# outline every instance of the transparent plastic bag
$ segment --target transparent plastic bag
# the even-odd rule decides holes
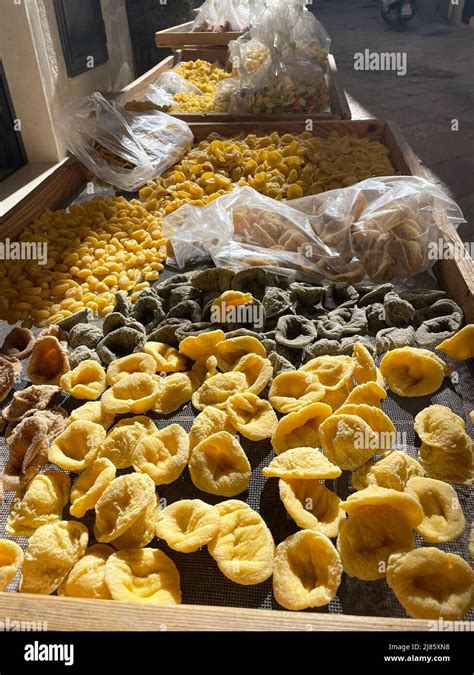
[[[193,32],[243,32],[248,30],[250,24],[249,17],[249,8],[248,1],[242,0],[207,0],[199,9],[198,14],[193,23],[191,30]]]
[[[292,56],[280,57],[275,51],[270,59],[254,76],[250,76],[247,83],[243,88],[241,99],[242,110],[248,113],[257,114],[279,114],[300,113],[316,114],[330,111],[328,85],[323,71],[317,59],[312,60],[301,56],[295,52]]]
[[[241,84],[239,78],[233,77],[221,81],[217,86],[214,101],[214,111],[219,112],[226,112],[241,108],[240,99]]]
[[[461,210],[439,187],[420,177],[394,176],[369,179],[352,186],[286,202],[278,202],[247,187],[238,188],[201,208],[187,204],[164,219],[164,234],[169,237],[174,256],[174,264],[181,268],[190,263],[212,258],[216,265],[240,269],[258,265],[287,276],[313,281],[321,280],[381,283],[405,279],[429,269],[436,261],[444,226],[449,223],[456,228],[464,220]]]
[[[246,76],[242,82],[242,112],[257,114],[288,113],[323,113],[329,111],[329,93],[324,71],[330,41],[327,34],[317,20],[299,4],[290,3],[287,5],[271,4],[263,11],[257,24],[251,28],[251,37],[268,50],[269,56],[262,67]],[[304,37],[305,41],[304,46],[298,42]]]
[[[240,77],[244,86],[250,75],[260,70],[270,57],[270,50],[257,39],[252,37],[251,33],[248,33],[229,43],[229,58],[234,74]]]
[[[189,149],[193,142],[192,132],[186,123],[156,110],[134,113],[127,112],[118,102],[108,101],[100,93],[96,92],[85,98],[76,100],[64,111],[59,120],[66,146],[91,172],[103,180],[125,191],[134,191],[148,181],[160,175],[178,161]]]

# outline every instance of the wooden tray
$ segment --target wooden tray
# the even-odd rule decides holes
[[[284,119],[290,120],[311,118],[324,120],[339,119],[351,119],[351,111],[345,93],[338,76],[337,66],[333,55],[329,53],[327,76],[330,104],[330,112],[314,114],[286,114],[282,113],[273,115],[257,114],[203,113],[169,113],[189,123],[200,122],[257,121],[265,119],[270,121]],[[226,47],[222,49],[185,49],[176,51],[142,76],[125,87],[121,92],[125,100],[139,99],[148,85],[155,82],[161,74],[172,69],[178,62],[202,59],[212,62],[218,62],[227,69],[230,65],[228,59],[228,52]]]
[[[123,603],[15,593],[0,593],[0,619],[8,617],[12,620],[47,621],[49,630],[199,630],[203,631],[220,630],[288,630],[343,631],[348,630],[381,631],[430,631],[430,622],[424,620],[294,612],[227,607],[186,605],[162,607],[140,606]],[[56,209],[67,206],[86,184],[85,173],[78,160],[71,158],[64,163],[3,219],[0,229],[0,237],[15,237],[46,208]],[[320,121],[314,123],[314,135],[328,136],[332,131],[380,140],[390,151],[391,160],[399,174],[423,176],[425,172],[395,123],[372,120],[359,121]],[[437,262],[434,269],[440,285],[462,308],[468,322],[474,322],[474,261],[467,257],[461,260],[446,260]],[[191,124],[197,141],[212,132],[228,135],[251,130],[267,131],[271,130],[299,132],[304,131],[304,122],[275,121],[210,124]],[[457,247],[462,243],[454,228],[446,228],[445,238]]]
[[[222,32],[218,33],[208,32],[192,32],[191,29],[193,22],[187,22],[155,33],[155,43],[158,48],[167,47],[175,49],[189,45],[206,46],[217,46],[228,45],[230,41],[235,40],[246,33],[236,32]]]

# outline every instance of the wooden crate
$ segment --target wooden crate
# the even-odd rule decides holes
[[[430,622],[424,620],[294,612],[227,607],[183,605],[179,606],[139,606],[125,603],[12,593],[0,593],[0,617],[9,617],[11,621],[34,620],[41,616],[41,621],[47,621],[49,630],[129,630],[152,631],[164,626],[169,630],[228,630],[280,631],[284,630],[347,631],[352,630],[375,631],[430,631]],[[86,184],[85,173],[77,160],[71,158],[64,163],[2,220],[0,238],[18,236],[25,227],[46,208],[56,209],[66,206]],[[392,163],[400,174],[421,176],[425,173],[395,123],[372,120],[358,121],[322,121],[314,123],[314,135],[327,137],[332,131],[379,140],[389,149]],[[474,322],[474,261],[467,257],[462,260],[445,260],[437,262],[434,269],[440,285],[462,308],[468,322]],[[244,131],[255,130],[265,132],[270,130],[300,132],[304,130],[304,122],[279,120],[275,122],[211,124],[191,124],[196,140],[204,139],[211,131],[228,136]],[[445,232],[446,239],[457,247],[462,243],[454,228],[448,227]]]
[[[328,54],[328,60],[327,81],[329,90],[330,112],[314,114],[299,113],[267,115],[263,114],[209,113],[169,113],[189,123],[209,122],[258,121],[264,119],[270,121],[283,119],[292,120],[312,118],[324,120],[339,119],[351,119],[351,111],[345,93],[338,76],[337,66],[333,54]],[[190,49],[178,50],[122,90],[123,100],[139,99],[147,86],[155,82],[161,74],[171,69],[182,60],[186,61],[202,59],[212,62],[219,62],[225,69],[229,67],[227,46],[223,49]]]
[[[205,46],[218,47],[224,45],[228,45],[231,41],[235,40],[245,33],[238,32],[222,32],[218,33],[208,32],[195,32],[191,31],[193,22],[187,22],[155,33],[155,43],[158,48],[166,47],[176,49],[191,45],[198,46]]]

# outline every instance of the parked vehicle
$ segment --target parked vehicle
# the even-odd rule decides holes
[[[403,30],[406,26],[409,20],[411,20],[415,14],[416,4],[416,0],[382,0],[381,12],[383,18],[386,22],[396,26]]]

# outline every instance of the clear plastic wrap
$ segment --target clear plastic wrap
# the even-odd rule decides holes
[[[198,14],[193,23],[192,32],[243,32],[248,30],[250,24],[249,15],[249,5],[248,0],[207,0],[199,9]]]
[[[260,67],[250,72],[245,67],[245,62],[248,58],[248,43],[242,42],[238,48],[241,52],[234,56],[240,65],[242,81],[241,110],[232,112],[244,112],[256,114],[289,113],[322,113],[329,110],[329,94],[325,75],[330,39],[323,27],[301,4],[291,2],[284,5],[270,3],[261,14],[256,25],[251,28],[251,38],[254,42],[254,54],[258,44],[268,51],[268,56]]]
[[[150,110],[138,113],[129,113],[117,102],[106,100],[100,93],[96,92],[86,98],[78,99],[65,109],[59,120],[67,149],[75,156],[96,176],[122,190],[134,191],[148,181],[160,175],[177,162],[189,149],[193,142],[192,132],[186,123],[156,110]]]
[[[238,188],[201,208],[185,205],[164,219],[164,233],[170,240],[175,263],[180,269],[192,262],[200,262],[211,258],[216,265],[238,270],[254,266],[262,266],[270,271],[310,281],[321,280],[380,283],[405,279],[430,268],[438,259],[433,253],[441,238],[444,226],[448,223],[456,227],[464,220],[461,210],[438,186],[422,178],[407,176],[394,176],[369,179],[352,186],[287,202],[278,202],[247,187]]]

